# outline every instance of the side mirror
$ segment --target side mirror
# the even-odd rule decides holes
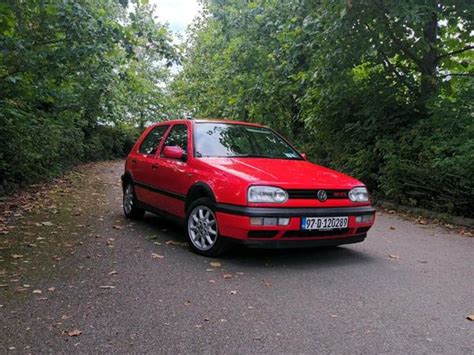
[[[301,153],[301,156],[305,159],[303,160],[307,160],[307,157],[306,153]]]
[[[171,159],[183,159],[184,155],[184,151],[181,147],[177,146],[165,146],[163,150],[163,157]]]

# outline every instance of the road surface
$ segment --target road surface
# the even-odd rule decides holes
[[[120,179],[122,162],[113,162],[89,166],[65,185],[51,191],[52,199],[45,199],[37,210],[19,216],[10,232],[0,237],[0,353],[89,352],[146,353],[308,353],[360,354],[377,353],[474,354],[474,323],[465,317],[474,313],[474,239],[431,225],[418,225],[392,214],[378,213],[376,223],[364,243],[330,249],[318,249],[270,251],[239,248],[218,259],[209,259],[192,254],[184,244],[183,230],[160,218],[147,214],[143,221],[131,222],[122,217]]]

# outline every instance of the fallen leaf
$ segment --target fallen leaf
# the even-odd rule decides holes
[[[38,289],[36,289],[31,292],[34,294],[42,294],[42,291]]]
[[[44,226],[53,226],[53,223],[48,221],[44,222],[41,222],[41,225]]]
[[[334,314],[331,314],[330,317],[333,318],[337,318],[338,316]]]
[[[164,256],[154,253],[152,253],[152,258],[155,259],[163,259],[164,257]]]
[[[390,226],[389,230],[390,229],[391,230],[395,230],[396,228],[394,226]]]
[[[114,270],[110,272],[109,271],[108,275],[116,275],[118,272]]]
[[[232,290],[228,293],[231,295],[235,295],[239,292],[235,290]]]
[[[115,286],[108,285],[104,285],[99,287],[101,289],[114,289],[117,287]]]
[[[471,321],[474,321],[474,314],[470,314],[472,315],[469,315],[465,318]]]
[[[187,246],[187,242],[178,242],[171,240],[169,240],[165,242],[166,245],[181,246]]]
[[[23,255],[17,254],[12,254],[12,258],[15,259],[23,258]]]
[[[399,260],[399,256],[397,255],[391,254],[387,255],[389,256],[389,258],[397,260],[398,258]]]
[[[230,273],[224,273],[223,276],[224,279],[230,279],[234,276]]]
[[[54,292],[55,291],[55,287],[49,287],[48,290],[50,292]]]
[[[265,282],[264,286],[265,284],[265,287],[270,288],[272,287],[272,283],[270,282]]]
[[[124,226],[120,225],[114,225],[113,228],[116,229],[120,230],[124,229]]]
[[[210,281],[209,279],[209,283],[213,283],[213,285],[216,281],[211,279]],[[6,285],[5,284],[5,286],[6,286]]]
[[[83,333],[80,330],[76,329],[69,331],[67,333],[68,336],[72,337],[81,335]]]
[[[71,316],[63,315],[61,317],[62,320],[65,320],[71,318]]]
[[[189,301],[185,301],[184,304],[186,306],[191,306],[191,302]]]
[[[220,267],[223,265],[219,262],[217,262],[213,261],[215,262],[210,262],[210,265],[213,267]]]

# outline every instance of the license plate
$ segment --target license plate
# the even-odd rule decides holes
[[[348,216],[344,217],[302,217],[301,222],[301,230],[324,230],[343,229],[348,227]]]

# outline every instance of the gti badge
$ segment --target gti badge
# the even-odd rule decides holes
[[[322,202],[326,201],[327,199],[327,194],[325,190],[319,190],[317,193],[317,198]]]

